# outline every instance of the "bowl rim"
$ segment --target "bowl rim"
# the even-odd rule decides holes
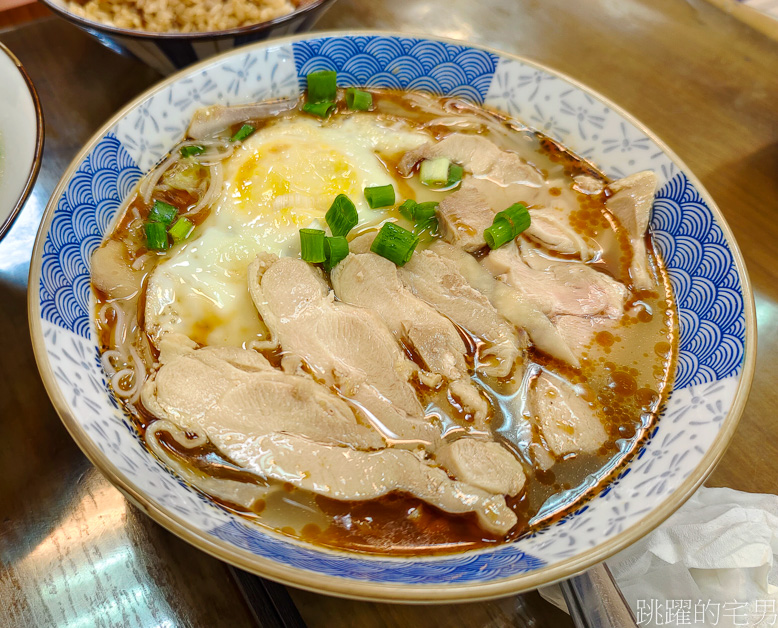
[[[151,41],[158,40],[216,40],[241,36],[275,27],[300,16],[315,12],[318,9],[337,0],[313,0],[308,4],[289,13],[278,17],[271,20],[234,28],[212,31],[184,32],[160,32],[146,31],[124,28],[96,21],[74,14],[55,0],[39,0],[57,15],[88,31],[97,31],[110,35]],[[192,64],[185,69],[193,68]],[[216,55],[207,59],[213,59]]]
[[[41,166],[45,132],[43,110],[37,92],[29,75],[20,60],[7,46],[0,42],[0,51],[6,55],[16,67],[23,79],[31,97],[36,117],[36,135],[34,153],[23,189],[5,220],[0,223],[0,241],[7,234],[28,198],[37,179]]]
[[[470,42],[416,33],[361,29],[324,31],[291,36],[254,43],[209,58],[175,73],[144,91],[117,112],[94,133],[64,172],[47,205],[36,237],[30,268],[30,286],[38,286],[41,275],[43,245],[59,198],[78,166],[109,129],[146,99],[167,86],[220,60],[249,50],[284,45],[292,42],[331,37],[383,36],[436,41],[490,52],[498,57],[514,60],[545,71],[588,93],[637,127],[682,169],[710,209],[726,238],[741,282],[745,324],[745,344],[742,368],[730,408],[715,439],[688,477],[641,520],[603,543],[551,565],[491,582],[426,585],[364,581],[332,576],[290,566],[208,538],[200,530],[178,515],[164,511],[146,498],[91,440],[72,414],[48,361],[41,324],[39,294],[35,289],[28,291],[28,317],[35,358],[46,390],[65,427],[90,461],[133,503],[158,523],[199,549],[234,566],[296,588],[357,600],[416,604],[470,602],[487,600],[519,593],[564,580],[601,562],[648,534],[686,502],[712,471],[723,455],[735,431],[747,400],[754,374],[756,358],[756,319],[752,287],[741,251],[720,209],[696,176],[667,144],[623,108],[576,79],[534,60]],[[338,555],[356,555],[341,550]]]

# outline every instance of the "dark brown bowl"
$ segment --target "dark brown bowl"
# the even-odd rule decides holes
[[[252,25],[218,31],[189,33],[171,32],[160,33],[121,28],[90,20],[74,14],[67,9],[63,0],[40,0],[53,12],[84,30],[107,47],[119,53],[134,56],[166,75],[213,55],[247,44],[281,36],[305,32],[311,29],[315,23],[336,0],[304,0],[294,12],[272,20]]]

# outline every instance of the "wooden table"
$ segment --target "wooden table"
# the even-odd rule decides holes
[[[133,508],[91,467],[64,430],[48,400],[36,370],[29,339],[25,297],[30,252],[37,225],[51,191],[76,151],[111,113],[160,77],[140,63],[116,56],[64,22],[50,16],[0,33],[0,39],[19,55],[39,89],[47,121],[44,163],[35,190],[14,228],[0,245],[0,603],[1,626],[234,626],[271,625],[265,617],[257,619],[243,600],[230,569],[171,535]],[[534,59],[579,79],[626,108],[660,135],[691,166],[719,204],[743,249],[754,286],[759,326],[759,356],[752,394],[732,445],[707,484],[749,491],[778,493],[778,478],[771,468],[778,455],[778,388],[775,375],[778,361],[778,44],[702,0],[488,0],[339,0],[316,28],[378,28],[429,33],[485,44]],[[568,617],[544,602],[536,593],[478,605],[409,607],[353,602],[292,590],[291,596],[308,626],[570,626]]]

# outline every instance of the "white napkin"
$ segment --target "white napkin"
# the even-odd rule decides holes
[[[690,500],[663,524],[643,539],[606,561],[641,626],[711,626],[728,628],[738,626],[778,626],[778,495],[744,493],[726,488],[700,488]],[[563,610],[567,610],[558,585],[539,589],[542,596]]]

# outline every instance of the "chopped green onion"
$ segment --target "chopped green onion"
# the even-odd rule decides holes
[[[329,70],[321,70],[307,74],[307,101],[310,103],[317,103],[332,102],[336,100],[337,92],[337,72]]]
[[[420,178],[422,183],[426,185],[439,186],[445,185],[448,181],[450,160],[444,157],[422,161],[420,168]]]
[[[484,230],[484,238],[490,249],[495,249],[500,247],[512,240],[529,227],[531,222],[531,218],[527,207],[521,203],[515,203],[506,209],[496,214],[494,218],[492,226]]]
[[[253,126],[248,124],[244,124],[230,139],[231,142],[242,141],[249,137],[256,130]]]
[[[402,216],[415,223],[415,227],[414,234],[426,229],[431,229],[436,226],[436,210],[439,203],[434,201],[419,203],[409,199],[400,205],[399,210]]]
[[[489,248],[493,250],[500,247],[514,239],[513,231],[511,223],[506,220],[495,220],[491,226],[484,230],[484,238]]]
[[[149,250],[156,250],[163,251],[168,249],[169,247],[168,235],[164,224],[160,222],[147,222],[144,226],[146,237],[146,245]]]
[[[187,239],[194,229],[194,225],[190,220],[185,217],[181,217],[170,227],[168,232],[175,242]]]
[[[411,232],[391,222],[387,222],[382,227],[371,246],[371,251],[391,261],[397,265],[402,266],[410,260],[419,241],[419,237]]]
[[[346,236],[358,222],[358,214],[354,204],[345,194],[339,194],[335,199],[325,215],[325,219],[333,236]]]
[[[395,204],[395,194],[393,186],[389,184],[382,186],[378,186],[368,187],[364,189],[364,194],[370,208],[373,209],[387,207]]]
[[[148,221],[162,223],[165,225],[170,225],[173,221],[178,213],[177,208],[163,201],[155,200],[153,207],[149,213]]]
[[[363,91],[355,88],[348,88],[346,91],[346,102],[349,109],[356,110],[368,110],[372,105],[372,95],[368,92]]]
[[[415,211],[415,218],[416,226],[414,230],[414,233],[418,234],[425,230],[427,230],[433,233],[437,231],[437,223],[436,212],[439,202],[426,202],[417,204]]]
[[[452,186],[457,183],[462,179],[464,172],[463,167],[455,163],[451,163],[449,167],[448,174],[448,178],[446,184],[447,187]]]
[[[400,214],[409,220],[414,221],[415,219],[415,208],[417,205],[416,201],[410,199],[406,199],[399,207]]]
[[[180,149],[180,153],[184,158],[189,157],[201,154],[205,151],[204,147],[197,145],[188,145],[190,146],[185,146]]]
[[[417,204],[414,210],[414,218],[418,224],[419,223],[427,222],[431,219],[435,217],[437,208],[439,203],[435,201],[431,201]]]
[[[505,220],[511,225],[514,238],[527,229],[530,225],[531,220],[529,212],[526,206],[522,203],[515,203],[506,209],[496,214],[494,221]]]
[[[307,102],[302,107],[303,111],[321,118],[326,118],[334,110],[336,106],[334,102],[329,102],[313,103]]]
[[[330,271],[349,254],[348,242],[345,236],[334,236],[332,237],[325,237],[324,244],[324,250],[326,258],[325,263],[325,270]]]
[[[304,261],[311,263],[319,263],[324,262],[326,258],[324,249],[325,233],[323,230],[313,229],[300,229],[301,256]]]

